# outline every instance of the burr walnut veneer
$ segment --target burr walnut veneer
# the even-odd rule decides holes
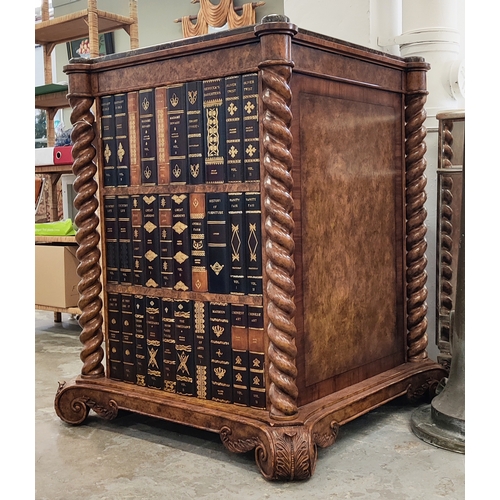
[[[299,29],[282,16],[269,16],[255,26],[173,42],[89,60],[74,59],[66,67],[72,111],[76,217],[80,284],[82,370],[75,380],[60,385],[55,398],[56,412],[65,423],[82,424],[90,410],[109,420],[123,409],[219,433],[223,443],[231,452],[255,451],[256,463],[266,479],[306,480],[314,473],[318,447],[333,445],[341,425],[403,394],[416,399],[432,391],[445,373],[443,367],[427,358],[425,202],[425,112],[427,63],[420,58],[401,59]],[[265,313],[267,409],[262,410],[172,394],[109,379],[103,300],[109,291],[144,293],[140,288],[106,284],[100,243],[103,193],[158,193],[167,187],[172,192],[224,190],[260,190],[262,197],[264,288],[263,297],[233,296],[155,289],[153,295],[198,300],[263,304]],[[260,181],[233,185],[174,186],[122,188],[102,188],[100,131],[100,96],[181,82],[206,79],[258,71],[261,169]]]

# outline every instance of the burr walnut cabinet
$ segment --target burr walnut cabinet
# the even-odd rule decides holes
[[[71,381],[60,383],[55,399],[55,411],[65,423],[83,424],[90,410],[110,420],[122,409],[218,433],[225,447],[232,452],[255,451],[256,464],[266,479],[297,480],[309,478],[314,472],[318,448],[334,444],[341,425],[403,394],[414,400],[431,394],[446,371],[427,357],[425,161],[425,114],[427,62],[420,58],[400,58],[299,29],[284,16],[268,16],[256,25],[88,60],[74,58],[65,68],[69,81],[77,215],[81,341],[82,372]],[[101,98],[105,95],[254,72],[258,74],[258,99],[260,155],[260,180],[228,185],[103,187],[101,126]],[[251,296],[229,295],[158,288],[150,291],[138,286],[112,285],[106,279],[105,244],[101,244],[104,195],[126,193],[153,194],[163,192],[258,191],[261,195],[263,294]],[[266,408],[261,409],[180,395],[114,380],[109,375],[109,329],[107,323],[107,296],[111,291],[162,297],[264,306]]]

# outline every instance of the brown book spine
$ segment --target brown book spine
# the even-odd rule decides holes
[[[156,122],[157,146],[157,157],[158,179],[158,185],[170,184],[170,173],[168,149],[168,125],[166,104],[167,94],[167,87],[160,87],[155,89]]]
[[[140,155],[139,125],[138,118],[139,113],[138,96],[138,91],[128,92],[128,110],[129,132],[129,153],[130,175],[130,186],[137,186],[141,184]]]
[[[250,406],[249,391],[249,339],[247,323],[247,306],[243,304],[231,304],[231,341],[233,368],[233,403],[246,406]]]
[[[204,292],[208,291],[207,251],[206,232],[206,214],[205,193],[190,193],[190,209],[189,213],[190,217],[191,257],[192,261],[192,287],[193,291]]]

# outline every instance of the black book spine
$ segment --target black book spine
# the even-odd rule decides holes
[[[143,220],[142,195],[131,195],[131,201],[132,205],[131,212],[132,240],[132,253],[133,263],[132,280],[134,285],[144,286],[144,252],[143,225]]]
[[[134,325],[135,347],[136,371],[136,384],[144,387],[146,386],[148,357],[147,342],[146,313],[146,306],[145,297],[141,295],[133,295],[134,311]]]
[[[119,246],[119,259],[120,283],[131,285],[132,283],[132,238],[131,211],[131,199],[129,195],[117,195],[118,215],[118,226],[119,234],[118,238]]]
[[[121,316],[122,350],[123,372],[123,379],[125,382],[134,383],[136,382],[136,360],[135,347],[134,324],[134,304],[132,295],[128,294],[120,294],[121,304]]]
[[[148,358],[147,375],[146,379],[148,387],[159,389],[163,389],[163,358],[161,322],[160,298],[156,297],[146,297],[146,314],[147,344]]]
[[[116,153],[117,186],[130,186],[130,165],[129,142],[128,105],[128,98],[127,94],[115,94],[114,99],[115,125]]]
[[[101,131],[103,158],[103,185],[106,187],[115,187],[117,184],[116,159],[115,125],[114,120],[114,96],[103,96],[101,99]]]
[[[204,292],[208,291],[207,249],[206,230],[206,198],[205,193],[199,193],[195,192],[189,194],[190,207],[189,211],[190,215],[190,223],[191,253],[192,277],[192,290],[199,292]]]
[[[173,184],[187,184],[189,176],[188,173],[188,151],[186,109],[186,83],[167,86],[167,105],[169,153],[170,173],[170,182]]]
[[[193,302],[189,300],[174,300],[175,336],[175,347],[177,356],[176,379],[176,393],[189,396],[195,396],[195,364],[194,341],[193,314]]]
[[[161,287],[165,288],[172,289],[175,283],[174,282],[173,238],[172,219],[172,200],[170,195],[159,195],[159,219],[160,241],[160,256],[161,278]]]
[[[176,379],[177,357],[175,346],[175,331],[174,308],[174,301],[170,298],[162,298],[162,331],[163,353],[164,379],[164,383],[163,387],[166,392],[175,393],[176,391]]]
[[[254,306],[248,305],[248,324],[249,346],[249,372],[250,378],[249,382],[250,394],[250,406],[261,409],[266,409],[265,365],[265,340],[264,329],[263,306]]]
[[[262,295],[262,248],[261,225],[261,196],[259,192],[247,192],[245,195],[245,216],[246,222],[245,226],[247,246],[246,250],[247,254],[246,260],[247,264],[247,291],[248,295]]]
[[[233,377],[233,403],[246,406],[250,406],[249,379],[249,342],[247,318],[247,306],[243,304],[231,304],[231,337]]]
[[[159,221],[158,202],[158,196],[154,194],[142,196],[143,222],[144,254],[144,273],[145,271],[144,282],[145,286],[149,288],[157,288],[161,285],[160,266]]]
[[[119,242],[118,238],[119,234],[118,225],[118,209],[116,196],[104,196],[104,237],[106,253],[106,278],[108,283],[118,284],[120,279],[119,272]]]
[[[260,151],[259,136],[258,83],[258,77],[257,73],[242,75],[243,120],[244,154],[244,167],[245,181],[260,180]]]
[[[225,127],[224,86],[224,78],[208,80],[203,81],[203,101],[205,124],[205,175],[206,183],[223,183],[227,181],[226,162]]]
[[[247,247],[244,214],[245,198],[244,193],[228,193],[228,209],[230,229],[230,248],[231,252],[230,265],[230,294],[242,295],[247,293],[246,249]]]
[[[189,230],[189,196],[186,194],[174,194],[172,197],[172,220],[174,255],[173,254],[174,274],[174,289],[181,291],[191,290],[192,273],[191,268],[190,250],[191,244]]]
[[[204,138],[205,140],[204,127],[203,98],[203,88],[201,80],[186,83],[186,112],[188,155],[188,170],[189,184],[205,184],[204,147]]]
[[[140,139],[140,147],[141,181],[142,185],[157,185],[158,180],[157,161],[156,126],[154,89],[146,89],[139,91],[139,117]]]
[[[207,227],[208,272],[208,277],[209,291],[212,293],[218,293],[225,294],[229,293],[229,279],[230,257],[228,226],[227,215],[228,217],[228,197],[227,193],[219,193],[206,193]]]
[[[108,349],[109,371],[109,377],[116,380],[123,380],[122,346],[121,335],[120,302],[120,297],[118,293],[108,293],[107,298],[108,305],[107,310],[107,331]]]
[[[195,363],[196,371],[196,396],[200,399],[211,399],[210,357],[209,317],[208,302],[199,301],[195,301],[193,306],[194,322]]]
[[[244,182],[243,153],[243,139],[242,90],[241,75],[233,75],[225,78],[224,82],[225,96],[225,124],[226,146],[227,172],[227,182]]]
[[[230,306],[226,303],[209,302],[209,317],[211,366],[212,400],[221,402],[232,403],[232,364],[231,341],[230,312]]]

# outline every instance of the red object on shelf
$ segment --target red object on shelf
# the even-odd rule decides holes
[[[68,146],[55,146],[53,153],[53,159],[54,165],[60,165],[64,164],[65,165],[73,163],[72,150],[72,145]]]

